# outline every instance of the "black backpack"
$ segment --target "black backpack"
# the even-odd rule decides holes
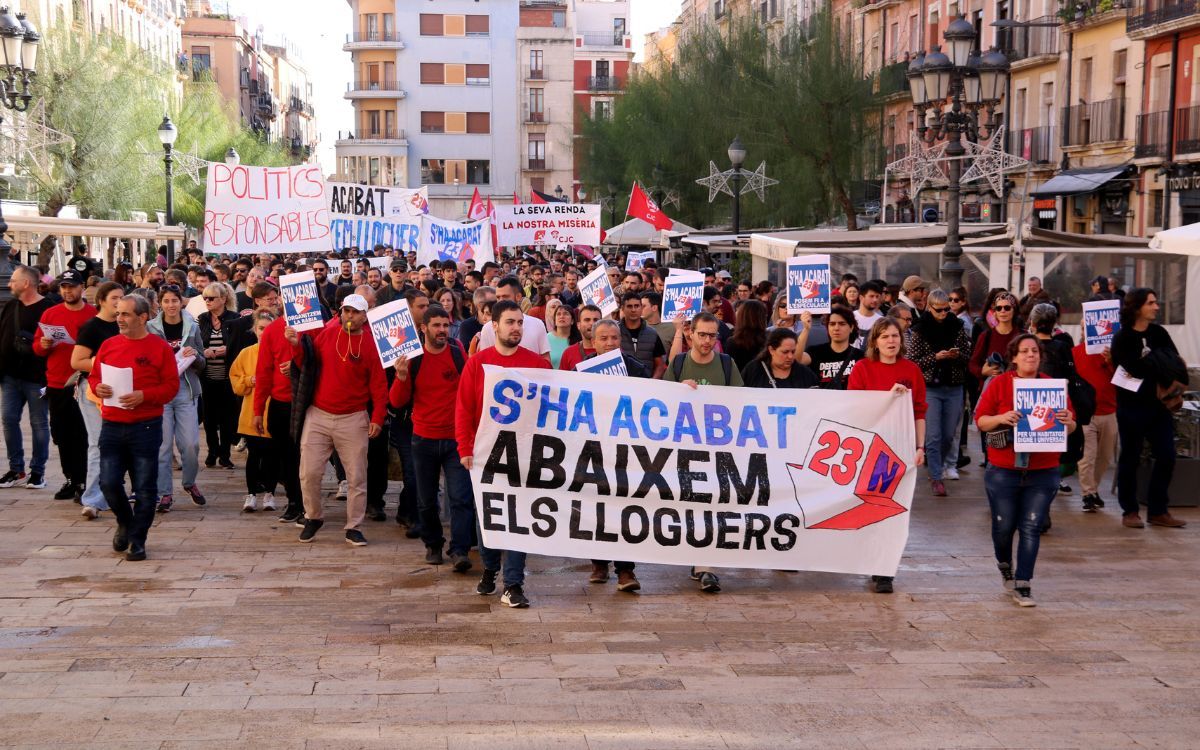
[[[722,366],[726,386],[730,386],[733,366],[732,358],[727,354],[718,352]],[[676,356],[672,363],[672,370],[676,382],[680,382],[682,378],[682,374],[687,353],[683,353]]]
[[[447,342],[455,368],[460,375],[464,369],[466,362],[466,356],[461,343],[455,339],[451,338]],[[415,392],[416,379],[420,369],[421,363],[424,357],[417,357],[410,367],[410,372],[409,376],[412,380],[414,391]]]

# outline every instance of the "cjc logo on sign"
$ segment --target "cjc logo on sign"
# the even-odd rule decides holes
[[[789,463],[788,468],[806,529],[857,530],[907,511],[893,499],[907,468],[897,454],[878,434],[823,418],[818,424],[805,462],[801,464]],[[852,496],[845,495],[845,487],[854,487]]]

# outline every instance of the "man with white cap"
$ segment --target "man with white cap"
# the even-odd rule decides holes
[[[365,518],[367,495],[367,476],[366,463],[368,440],[381,434],[387,407],[387,384],[376,345],[364,331],[369,303],[361,294],[351,294],[343,301],[340,311],[340,325],[326,327],[314,339],[311,352],[316,361],[305,362],[307,343],[303,348],[297,331],[288,326],[283,333],[294,349],[296,366],[312,375],[312,396],[307,408],[300,440],[300,479],[305,515],[304,526],[298,541],[311,542],[324,522],[321,489],[325,466],[333,450],[337,450],[346,472],[348,487],[346,510],[345,539],[352,546],[365,546],[367,542],[358,528]],[[319,366],[319,376],[310,368]]]

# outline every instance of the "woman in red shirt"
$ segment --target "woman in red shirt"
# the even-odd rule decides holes
[[[925,418],[927,407],[924,375],[916,364],[905,358],[904,336],[898,321],[893,318],[885,318],[875,322],[868,334],[865,357],[857,362],[849,378],[847,390],[862,390],[889,391],[898,396],[911,392],[915,424],[916,466],[924,465],[925,460]],[[875,593],[893,593],[893,576],[871,576]]]
[[[985,486],[992,515],[992,534],[996,560],[1006,589],[1011,589],[1014,602],[1023,607],[1036,606],[1029,589],[1039,548],[1042,523],[1059,488],[1059,453],[1015,453],[1010,430],[1018,424],[1022,414],[1014,408],[1014,379],[1048,378],[1039,372],[1042,356],[1041,342],[1033,334],[1021,334],[1008,345],[1008,359],[1012,366],[1008,371],[995,377],[981,396],[976,412],[976,423],[981,433],[1008,432],[1007,447],[996,447],[998,440],[988,440],[988,467],[985,473]],[[1056,418],[1064,424],[1069,434],[1075,430],[1074,414],[1068,400],[1067,409],[1056,412]],[[1019,533],[1015,579],[1012,567],[1012,541],[1015,533]]]

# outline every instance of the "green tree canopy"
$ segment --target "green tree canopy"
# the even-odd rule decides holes
[[[768,175],[780,180],[780,185],[768,189],[765,204],[749,193],[742,198],[742,226],[809,226],[840,216],[856,228],[853,187],[861,181],[867,152],[867,123],[878,105],[869,79],[865,78],[849,44],[825,12],[805,26],[791,26],[775,37],[750,20],[731,26],[724,34],[714,26],[698,31],[680,45],[675,62],[633,77],[610,119],[584,116],[583,181],[593,195],[603,194],[613,185],[620,203],[633,180],[679,191],[682,207],[665,209],[679,220],[701,227],[727,223],[732,206],[727,195],[708,203],[708,190],[693,181],[707,175],[710,160],[723,170],[728,168],[727,147],[739,135],[748,153],[743,168],[752,170],[766,160]],[[656,164],[663,170],[660,182],[653,177]]]

